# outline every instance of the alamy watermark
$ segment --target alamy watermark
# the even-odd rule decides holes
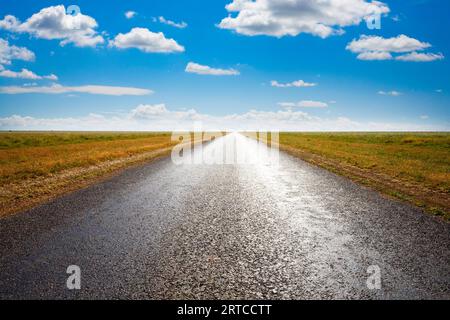
[[[369,290],[380,290],[381,288],[381,270],[379,266],[377,265],[372,265],[367,268],[367,272],[369,276],[366,281],[366,285]]]
[[[374,14],[366,17],[365,19],[367,28],[370,30],[380,30],[381,28],[381,14],[377,13],[379,14]]]
[[[79,266],[75,265],[71,265],[67,267],[66,273],[70,275],[67,279],[66,283],[66,287],[70,290],[80,290],[81,288],[81,270]]]
[[[81,10],[79,6],[77,5],[71,5],[66,8],[66,14],[72,17],[73,18],[69,20],[71,24],[71,29],[76,30],[82,29],[81,28],[81,19],[78,18],[80,17],[76,17],[81,14]]]

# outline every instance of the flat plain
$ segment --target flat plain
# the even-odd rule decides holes
[[[450,133],[417,133],[413,132],[399,133],[385,132],[387,133],[280,133],[280,140],[281,149],[310,162],[369,186],[383,193],[412,203],[417,206],[425,208],[428,212],[442,217],[447,220],[450,218]]]
[[[27,209],[56,197],[88,185],[112,174],[123,168],[169,154],[171,147],[175,144],[171,140],[171,134],[164,132],[0,132],[0,216]],[[282,150],[311,163],[322,167],[375,189],[386,195],[407,201],[448,221],[450,217],[450,133],[444,133],[291,133],[285,132],[280,134],[280,145]]]
[[[170,133],[158,133],[152,132],[144,133],[122,132],[1,132],[0,137],[0,216],[17,212],[47,201],[59,195],[79,189],[128,166],[150,160],[169,153],[172,145]]]
[[[379,193],[350,180],[283,152],[279,154],[279,161],[273,162],[266,147],[236,132],[215,140],[194,151],[194,159],[205,159],[222,151],[224,145],[233,146],[250,162],[235,162],[230,164],[192,163],[188,161],[178,164],[166,157],[121,171],[114,176],[21,213],[0,218],[0,299],[365,299],[450,299],[450,285],[450,224],[425,212],[419,208],[395,199],[388,199]],[[67,268],[70,264],[81,267],[81,290],[67,290]],[[366,281],[372,279],[372,268],[379,269],[381,285],[375,288]]]

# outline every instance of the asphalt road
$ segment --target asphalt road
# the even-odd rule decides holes
[[[406,204],[387,199],[377,193],[336,175],[281,153],[278,166],[259,153],[254,141],[237,134],[213,141],[195,154],[209,160],[222,149],[224,142],[231,142],[251,163],[217,164],[174,164],[169,158],[126,170],[115,177],[26,212],[0,219],[0,298],[70,298],[201,299],[205,298],[240,299],[321,299],[342,298],[347,299],[450,298],[450,226]],[[68,290],[66,286],[68,265],[78,265],[81,270],[81,290]],[[381,289],[368,288],[369,266],[378,266],[380,273]]]

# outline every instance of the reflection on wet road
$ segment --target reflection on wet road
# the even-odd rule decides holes
[[[194,152],[194,160],[177,166],[169,159],[130,169],[111,179],[24,213],[0,220],[0,298],[224,298],[269,298],[282,299],[329,298],[450,298],[450,226],[424,214],[418,209],[383,197],[346,179],[310,165],[283,153],[276,157],[253,140],[236,133],[215,140]],[[81,290],[70,291],[66,287],[66,267],[78,264],[82,273]],[[368,289],[367,284],[369,266],[379,266],[382,289]],[[218,165],[220,157],[229,149],[234,160]]]

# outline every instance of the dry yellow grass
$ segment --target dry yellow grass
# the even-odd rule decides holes
[[[416,205],[424,207],[429,211],[450,220],[450,133],[281,133],[280,138],[281,148],[308,161],[338,173],[370,186],[386,194],[411,202]]]
[[[0,150],[0,183],[6,183],[53,174],[72,168],[90,166],[109,160],[128,157],[141,153],[163,148],[171,145],[170,136],[163,135],[124,140],[120,139],[107,141],[67,144],[50,146],[28,147],[13,148]]]
[[[169,133],[138,133],[36,132],[2,132],[0,138],[0,216],[20,211],[42,203],[62,194],[81,188],[130,165],[167,155],[174,144]],[[386,194],[409,201],[449,220],[450,217],[450,134],[446,133],[318,133],[281,133],[280,138],[281,149],[316,164],[370,186]]]
[[[171,135],[166,133],[25,133],[0,133],[0,215],[5,215],[29,208],[62,194],[78,189],[91,183],[120,169],[136,163],[152,159],[169,153],[172,146]]]

